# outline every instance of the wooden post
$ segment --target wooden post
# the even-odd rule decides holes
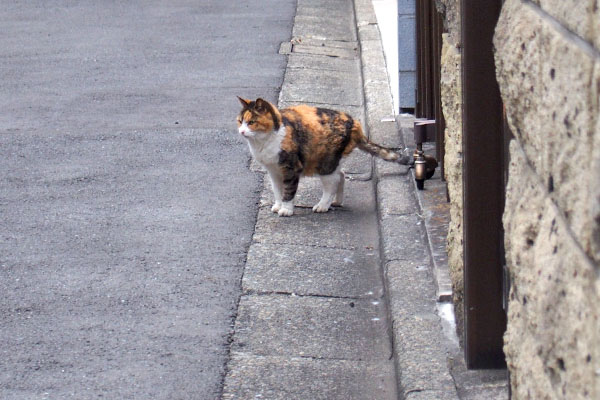
[[[461,0],[462,50],[463,124],[464,256],[464,335],[465,357],[468,368],[501,368],[506,366],[503,351],[503,335],[506,328],[506,315],[502,306],[503,238],[502,215],[504,207],[504,166],[503,109],[498,85],[496,80],[493,53],[493,35],[502,5],[502,0]]]

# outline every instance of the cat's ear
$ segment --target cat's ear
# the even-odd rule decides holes
[[[243,107],[248,107],[251,101],[249,100],[243,99],[242,97],[238,96],[236,97],[238,98],[240,102]]]
[[[255,107],[256,111],[261,112],[265,112],[269,110],[270,106],[270,104],[265,100],[261,98],[258,98],[255,102]]]

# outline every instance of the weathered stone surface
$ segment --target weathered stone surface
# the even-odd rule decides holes
[[[420,258],[416,258],[411,260],[397,260],[386,263],[385,275],[389,282],[390,300],[390,304],[394,312],[395,320],[402,321],[406,319],[414,319],[416,315],[437,315],[435,309],[435,289],[432,281],[431,260],[427,255],[423,254]]]
[[[597,49],[600,49],[600,33],[598,29],[598,21],[600,21],[600,10],[598,0],[532,0],[532,2],[538,4],[543,11],[557,20],[569,30],[575,33],[591,43],[593,43]]]
[[[417,197],[420,204],[421,214],[423,218],[427,232],[427,237],[433,261],[433,265],[434,279],[436,283],[436,291],[438,301],[451,301],[452,297],[452,286],[449,273],[447,251],[446,253],[447,241],[447,234],[450,215],[449,211],[450,207],[446,200],[447,196],[446,185],[437,172],[433,177],[425,182],[425,190],[416,190]]]
[[[260,209],[254,239],[258,243],[268,243],[291,244],[325,247],[352,249],[356,248],[355,241],[358,237],[356,221],[344,221],[345,228],[341,229],[337,223],[343,217],[345,210],[338,208],[334,208],[325,213],[314,213],[311,206],[300,204],[295,207],[293,217],[280,217],[276,214],[271,212],[271,204]],[[370,241],[371,245],[376,246],[376,242]],[[273,230],[278,235],[270,235]],[[337,226],[332,224],[336,222]]]
[[[294,27],[292,32],[294,37],[304,37],[316,39],[327,39],[344,41],[355,41],[357,38],[355,28],[334,14],[327,15],[296,15],[294,22]]]
[[[461,400],[477,400],[481,399],[490,400],[506,400],[509,398],[508,393],[508,372],[506,369],[476,370],[467,370],[464,358],[463,349],[450,357],[448,361],[451,371],[457,387],[457,391]]]
[[[459,14],[455,11],[459,6],[456,1],[446,0],[446,22],[449,28],[449,33],[443,35],[443,42],[441,60],[441,77],[440,84],[442,108],[446,125],[444,142],[445,146],[444,169],[450,203],[450,219],[447,236],[447,243],[448,267],[452,284],[452,293],[457,323],[458,336],[462,338],[464,285],[463,278],[463,227],[462,158],[462,120],[461,57],[458,40],[460,36],[460,28],[457,21]]]
[[[402,176],[389,176],[380,179],[377,186],[378,196],[380,200],[379,205],[379,209],[380,215],[403,215],[417,213],[417,207],[414,196],[414,185],[411,179],[407,174]]]
[[[320,55],[301,53],[291,53],[288,58],[287,68],[320,70],[329,70],[349,73],[358,74],[360,70],[360,66],[357,60],[353,59],[338,57],[325,57]]]
[[[280,97],[280,101],[309,102],[324,104],[333,104],[359,106],[363,105],[361,87],[345,84],[347,81],[352,79],[353,74],[339,71],[322,70],[317,74],[308,74],[304,71],[296,69],[287,69],[285,76]]]
[[[435,290],[432,281],[429,259],[408,261],[395,261],[387,264],[386,273],[390,289],[390,307],[394,318],[392,323],[396,341],[397,358],[402,368],[400,379],[401,390],[404,395],[414,391],[433,390],[452,392],[454,385],[446,364],[446,347],[439,318],[436,312]],[[430,378],[435,375],[435,379]]]
[[[383,215],[381,223],[383,240],[383,248],[385,261],[400,260],[412,260],[416,258],[420,258],[422,254],[427,254],[427,246],[424,234],[424,225],[422,219],[413,214],[408,215]]]
[[[368,108],[373,108],[373,110],[369,116],[371,121],[381,121],[381,119],[393,117],[393,111],[391,91],[387,82],[376,80],[365,80],[363,88],[365,97],[365,103]]]
[[[460,21],[460,0],[439,0],[438,3],[444,11],[444,23],[447,30],[442,36],[441,72],[440,79],[441,101],[446,126],[444,134],[445,153],[444,160],[444,170],[450,204],[450,219],[447,236],[447,244],[448,268],[452,285],[452,292],[458,337],[462,340],[464,283],[463,278],[463,236],[462,225],[463,221],[462,168],[462,114],[461,63],[460,42],[461,38]]]
[[[390,400],[397,399],[392,361],[361,362],[342,360],[336,360],[305,358],[289,358],[273,356],[257,356],[238,353],[234,353],[229,364],[230,372],[225,381],[223,399],[267,399],[272,400],[307,399],[338,400],[359,399]]]
[[[593,198],[583,195],[600,181],[600,171],[584,168],[579,161],[592,160],[593,142],[600,132],[596,130],[600,112],[600,76],[597,72],[597,59],[536,12],[533,5],[516,1],[506,1],[498,26],[495,38],[497,75],[511,130],[521,144],[536,172],[546,185],[549,193],[566,217],[572,230],[588,255],[599,262],[600,256],[591,250],[594,233],[600,214],[593,214]]]
[[[514,398],[553,398],[560,399],[597,398],[600,394],[599,366],[600,326],[598,314],[600,245],[600,166],[598,144],[600,140],[600,68],[597,53],[567,30],[574,32],[597,46],[598,7],[595,1],[580,2],[547,0],[528,2],[510,0],[505,3],[495,35],[497,75],[510,127],[516,139],[511,142],[509,179],[504,217],[506,258],[510,270],[511,284],[505,352],[511,373],[512,393]]]
[[[311,13],[310,9],[317,9],[321,11],[318,15],[321,16],[325,14],[329,14],[333,12],[339,12],[341,16],[348,18],[348,16],[352,16],[354,14],[353,10],[352,3],[345,0],[329,0],[325,2],[318,0],[297,0],[297,13],[301,15],[308,13]]]
[[[600,191],[600,185],[592,185],[588,194],[589,198],[589,202],[591,205],[591,215],[595,216],[595,226],[592,227],[591,246],[591,252],[596,260],[600,257],[600,216]],[[598,118],[596,125],[595,132],[597,132],[593,139],[593,146],[592,159],[590,165],[590,171],[600,171],[600,133],[600,118]],[[600,65],[597,65],[596,74],[600,76]]]
[[[397,125],[393,118],[392,114],[387,116],[381,116],[380,118],[369,121],[369,139],[374,142],[388,148],[403,150],[403,143],[398,131]]]
[[[528,163],[517,142],[513,141],[511,145],[511,159],[504,220],[507,261],[511,276],[511,287],[508,318],[508,327],[505,337],[505,352],[511,373],[513,395],[517,398],[598,398],[600,387],[597,372],[600,366],[600,321],[597,305],[599,300],[597,268],[583,252],[569,230],[568,224],[546,192],[545,186]]]
[[[457,395],[450,390],[431,390],[428,389],[424,390],[420,390],[408,391],[404,396],[404,400],[456,400],[458,399]]]
[[[377,41],[381,43],[381,37],[379,29],[377,24],[369,24],[365,25],[358,26],[358,35],[361,42],[368,41]],[[380,66],[382,64],[377,64]]]
[[[358,50],[358,42],[356,41],[337,40],[329,39],[324,39],[306,38],[293,38],[292,42],[299,45],[303,45],[317,47],[326,47],[343,49],[354,50]],[[358,53],[355,53],[355,56],[358,56]]]
[[[325,56],[335,58],[349,59],[353,59],[356,57],[357,53],[356,49],[350,49],[335,47],[318,46],[306,45],[294,45],[293,52],[299,54],[307,54]]]
[[[393,117],[394,113],[392,96],[385,67],[385,62],[382,45],[380,40],[361,40],[361,58],[363,69],[363,86],[365,102],[366,107],[369,111],[368,121],[369,123],[369,137],[373,140],[383,145],[387,145],[386,141],[394,135],[388,135],[389,123],[382,123],[381,119]]]
[[[321,296],[357,298],[379,296],[383,294],[383,290],[380,277],[380,266],[377,251],[360,248],[351,250],[345,249],[320,248],[305,246],[255,243],[250,248],[247,259],[242,285],[245,292],[274,293],[294,293],[300,295],[317,295]]]
[[[444,16],[444,26],[450,37],[449,41],[453,43],[459,44],[461,39],[461,35],[460,4],[460,0],[436,0],[436,5],[438,9],[442,11]]]
[[[369,24],[377,24],[377,19],[374,10],[373,5],[371,0],[354,0],[354,6],[356,13],[356,21],[358,27]]]
[[[343,3],[339,2],[339,7],[329,7],[325,10],[322,4],[318,4],[314,3],[310,5],[303,5],[298,7],[296,16],[306,16],[322,20],[325,15],[328,20],[334,18],[338,20],[342,20],[347,17],[347,13],[351,13],[352,11],[347,2]]]
[[[386,360],[390,358],[390,344],[387,333],[384,303],[377,298],[367,299],[349,299],[279,295],[251,295],[241,297],[235,327],[235,340],[232,345],[233,351],[250,353],[256,355],[305,357],[364,361],[369,360]]]
[[[502,386],[494,386],[471,388],[467,390],[463,391],[458,390],[459,398],[462,400],[479,400],[483,399],[488,400],[505,400],[509,398],[508,386],[504,385]]]
[[[361,41],[361,55],[366,62],[362,65],[365,78],[365,84],[374,81],[382,82],[388,85],[388,92],[389,90],[389,85],[386,66],[385,68],[385,59],[383,53],[383,47],[381,41],[378,39],[376,40]]]
[[[317,202],[321,191],[302,189],[310,186],[301,186],[296,194],[298,198],[296,202],[301,207],[296,207],[292,217],[280,217],[270,211],[272,203],[260,209],[257,223],[253,240],[260,243],[279,243],[350,249],[354,249],[360,246],[366,249],[378,249],[378,238],[377,223],[371,216],[374,209],[374,193],[368,189],[372,183],[353,180],[346,180],[344,205],[340,208],[336,207],[326,213],[313,213],[312,206]],[[318,179],[301,179],[300,185],[319,185]]]

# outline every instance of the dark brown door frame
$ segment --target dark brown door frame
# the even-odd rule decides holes
[[[440,164],[440,175],[444,180],[444,137],[445,123],[442,111],[441,102],[440,77],[441,71],[441,59],[443,24],[443,17],[438,11],[434,0],[416,0],[415,4],[416,30],[416,104],[415,113],[416,117],[435,121],[435,132],[436,152],[435,157]]]
[[[504,257],[502,215],[504,207],[504,167],[503,108],[495,73],[493,50],[493,36],[502,5],[502,0],[461,0],[463,116],[463,132],[464,278],[464,337],[465,357],[468,368],[476,369],[493,368],[502,368],[506,366],[503,351],[503,337],[506,327],[506,315],[502,304],[503,288],[503,269]]]

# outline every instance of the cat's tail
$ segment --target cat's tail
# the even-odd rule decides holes
[[[389,148],[384,147],[368,140],[368,139],[364,137],[357,145],[358,148],[370,154],[380,158],[386,161],[395,162],[404,165],[414,165],[414,157],[405,155],[398,152]]]

